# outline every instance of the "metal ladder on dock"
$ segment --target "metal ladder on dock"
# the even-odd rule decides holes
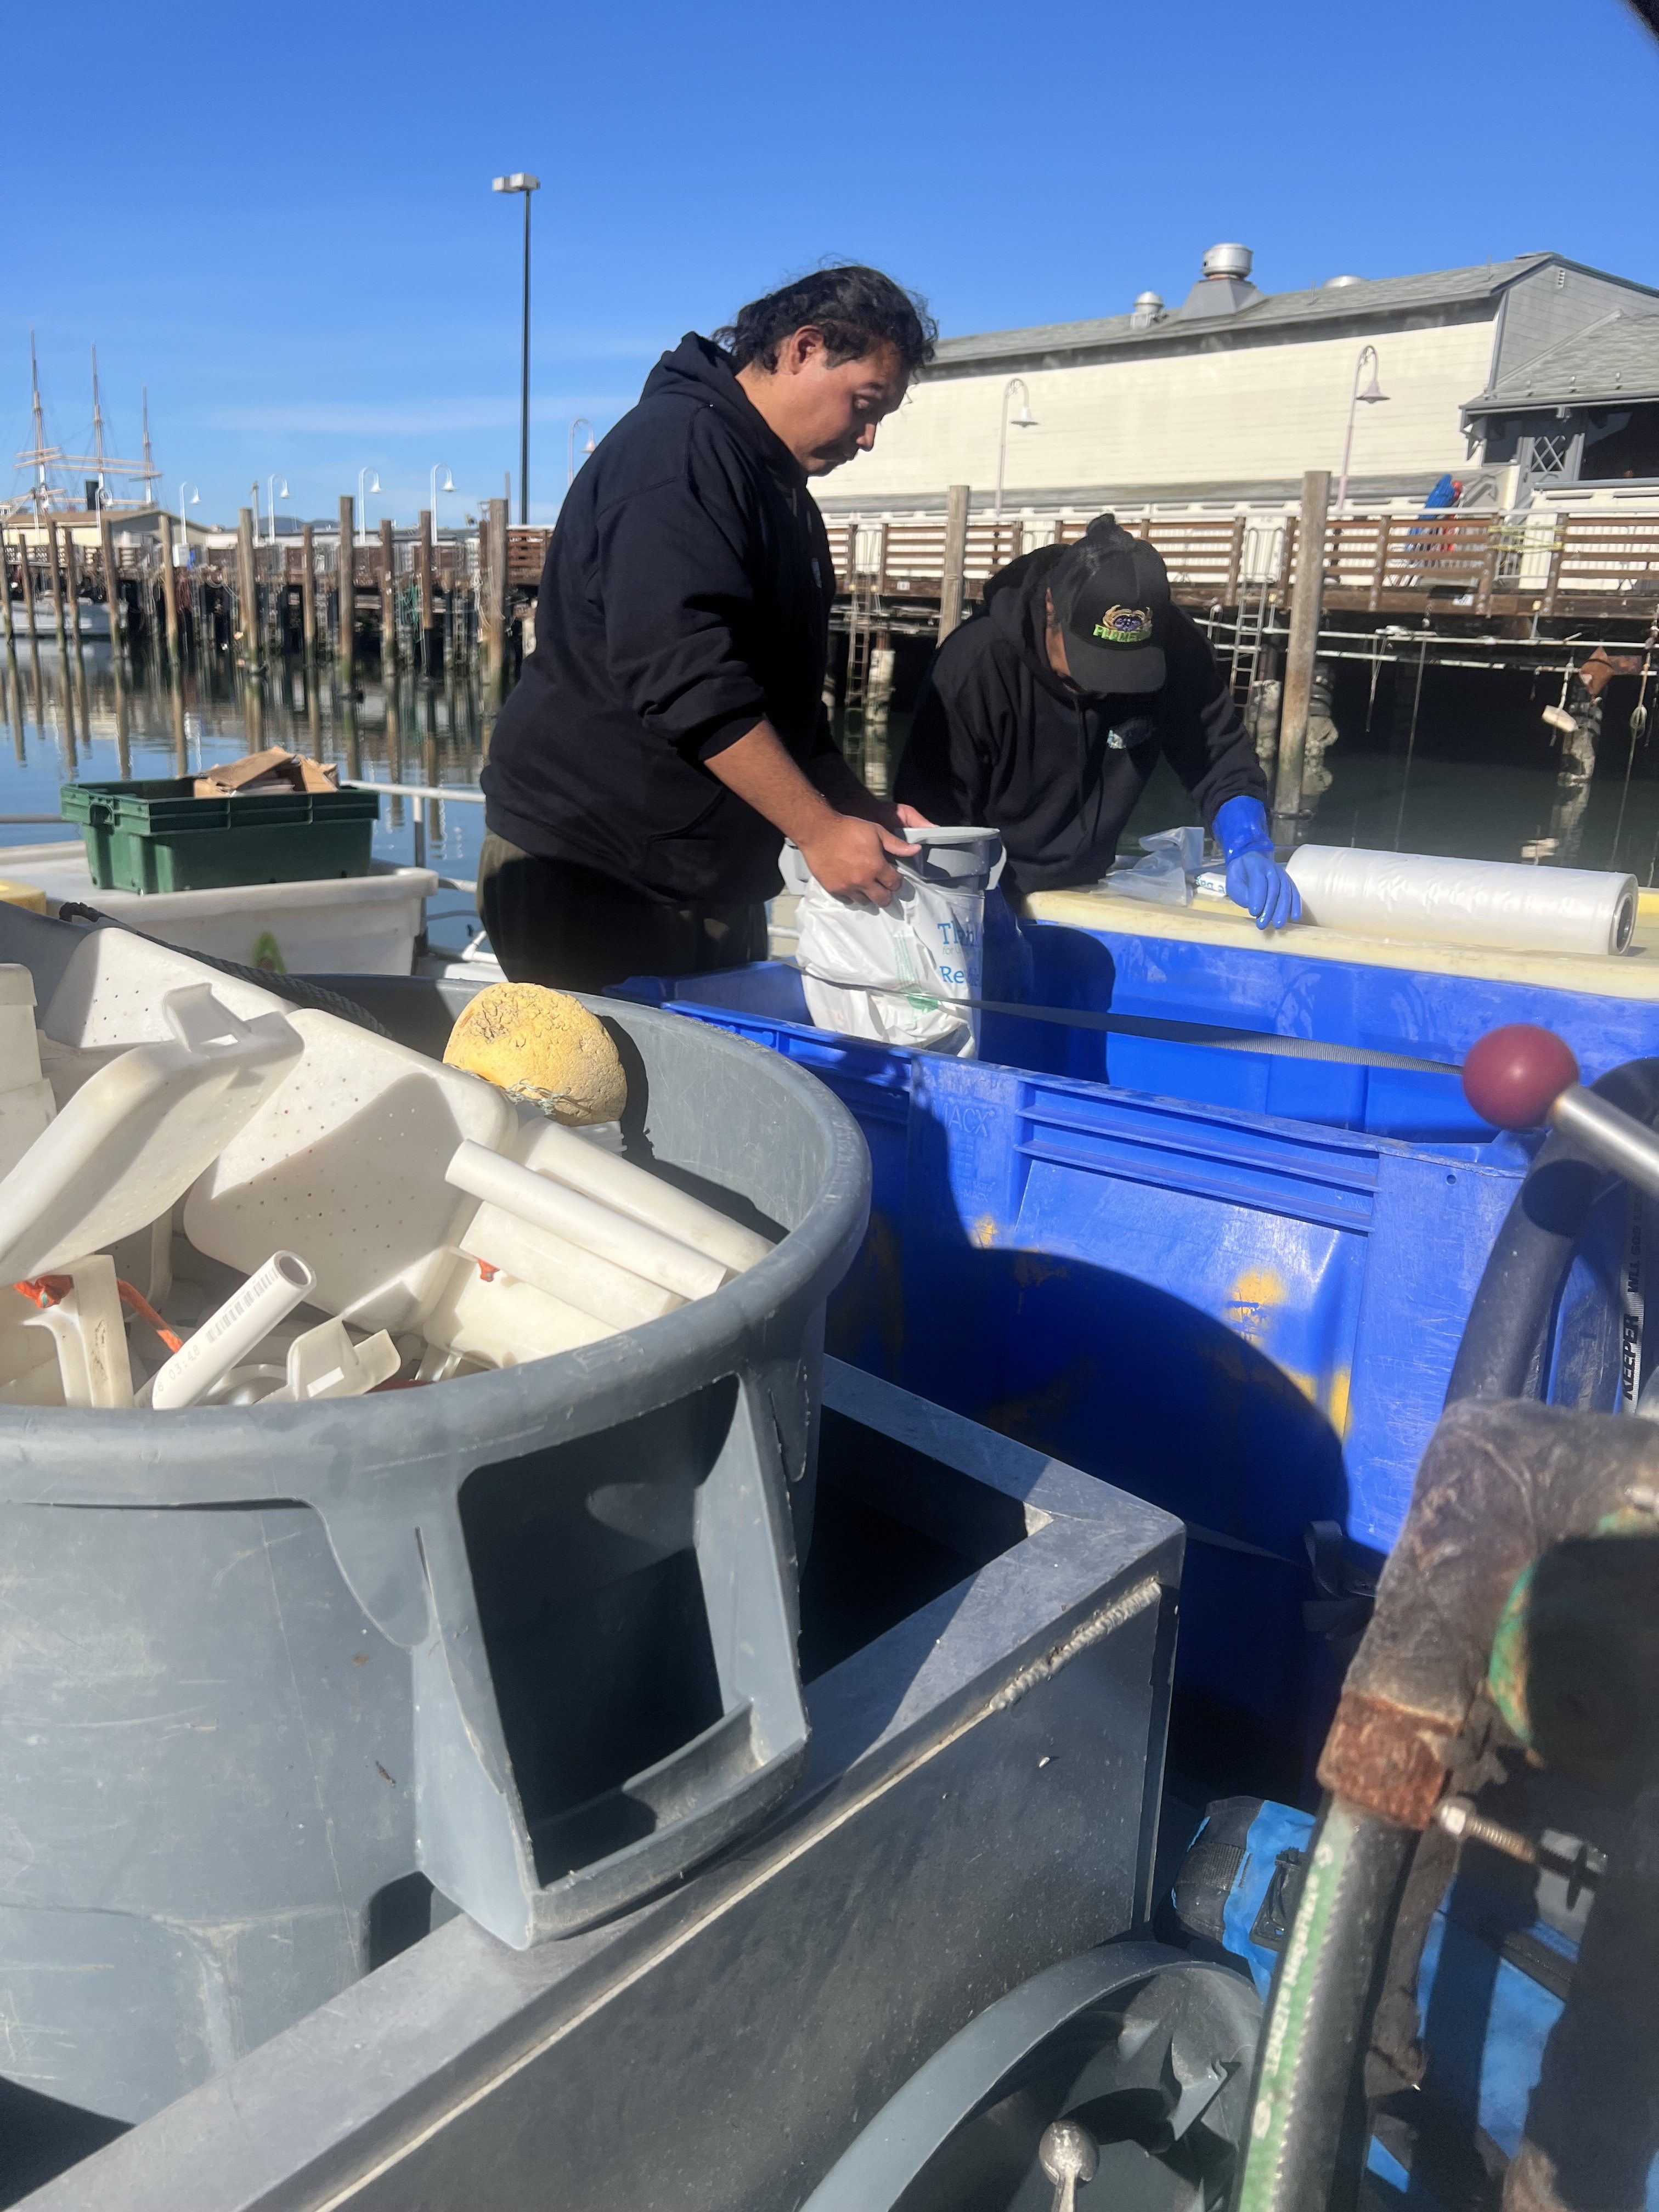
[[[1262,545],[1263,532],[1253,531],[1248,534],[1239,585],[1228,672],[1229,689],[1241,704],[1247,701],[1257,681],[1262,650],[1269,626],[1270,600],[1282,553],[1282,543]],[[1275,530],[1273,538],[1282,541],[1283,532]]]
[[[855,568],[849,599],[848,655],[842,702],[843,713],[864,713],[867,702],[878,577]]]

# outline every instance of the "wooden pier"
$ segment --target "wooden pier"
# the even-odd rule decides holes
[[[466,535],[381,526],[372,538],[356,530],[350,499],[341,499],[342,523],[261,544],[250,510],[235,537],[192,547],[187,565],[155,538],[120,544],[100,517],[98,544],[73,542],[90,518],[70,512],[0,528],[9,623],[14,635],[77,641],[80,610],[113,606],[116,633],[127,644],[177,652],[232,651],[251,667],[287,654],[330,654],[349,683],[361,647],[434,678],[451,659],[478,663],[487,681],[503,686],[515,668],[551,532],[508,525],[507,501],[492,500],[479,527]],[[1609,646],[1640,641],[1659,619],[1659,515],[1531,510],[1516,514],[1452,510],[1334,516],[1322,527],[1322,617],[1351,631],[1414,623],[1455,640],[1544,643],[1591,629]],[[958,487],[954,515],[917,520],[837,520],[829,525],[836,588],[833,626],[847,635],[854,703],[861,703],[877,658],[896,638],[938,636],[977,602],[989,577],[1036,544],[1074,542],[1086,520],[975,517]],[[1300,585],[1307,534],[1300,512],[1172,516],[1154,511],[1119,519],[1164,556],[1176,599],[1208,623],[1260,641],[1284,635]]]

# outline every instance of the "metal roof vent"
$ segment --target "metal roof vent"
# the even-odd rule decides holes
[[[1131,317],[1132,329],[1144,329],[1151,327],[1162,319],[1164,313],[1164,301],[1155,291],[1147,290],[1136,296]]]
[[[1203,277],[1211,280],[1234,278],[1248,282],[1253,268],[1253,252],[1248,246],[1236,243],[1222,243],[1212,246],[1203,253],[1201,266]]]
[[[1363,281],[1359,276],[1350,274],[1340,274],[1324,281],[1320,289],[1341,289],[1358,284]]]
[[[1222,243],[1208,248],[1202,256],[1202,276],[1176,313],[1180,317],[1208,319],[1231,314],[1261,299],[1262,295],[1249,280],[1254,258],[1251,249],[1239,243]]]

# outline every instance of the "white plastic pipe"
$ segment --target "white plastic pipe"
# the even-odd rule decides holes
[[[461,1252],[623,1330],[667,1314],[685,1303],[684,1297],[574,1244],[568,1239],[488,1202],[482,1204],[459,1243]]]
[[[717,1261],[732,1273],[742,1273],[774,1249],[766,1238],[732,1222],[713,1207],[550,1121],[532,1130],[518,1148],[520,1159],[535,1173],[550,1177]]]
[[[278,1251],[246,1279],[240,1289],[204,1322],[154,1377],[150,1404],[158,1410],[180,1409],[196,1404],[230,1369],[242,1361],[314,1288],[316,1278],[308,1264],[292,1252]]]
[[[729,1271],[719,1261],[581,1193],[549,1179],[471,1141],[463,1141],[448,1164],[445,1176],[452,1185],[574,1243],[688,1299],[700,1298],[720,1288]]]

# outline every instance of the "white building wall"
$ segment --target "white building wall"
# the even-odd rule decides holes
[[[1037,428],[1008,432],[1004,503],[1016,507],[1083,487],[1200,486],[1297,478],[1309,468],[1339,470],[1359,340],[1351,336],[1241,343],[1184,355],[1133,355],[1094,364],[1023,373]],[[1490,320],[1382,333],[1376,340],[1386,403],[1358,409],[1352,467],[1355,477],[1462,469],[1467,461],[1458,408],[1485,383],[1492,353]],[[866,508],[939,495],[949,483],[968,482],[977,494],[994,488],[1001,399],[1009,374],[1000,368],[993,374],[924,379],[878,430],[875,448],[817,483],[825,497]]]

